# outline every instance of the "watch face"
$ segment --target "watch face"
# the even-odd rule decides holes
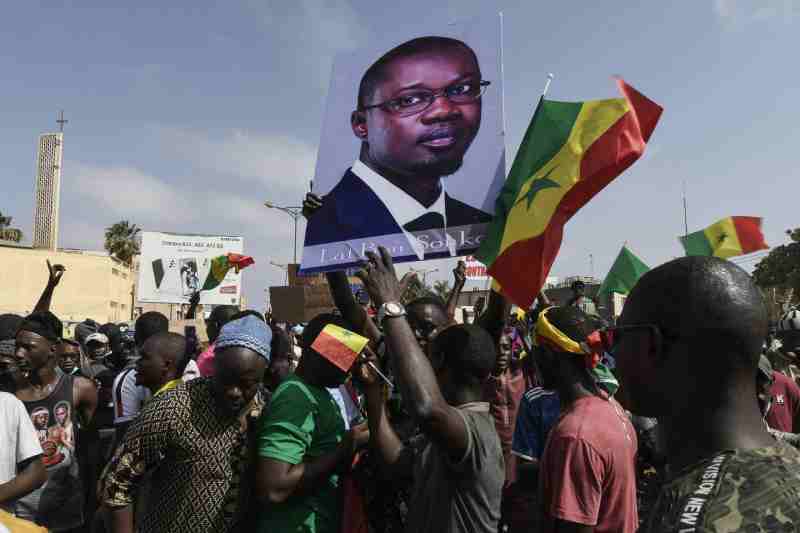
[[[403,311],[402,306],[396,303],[392,302],[387,304],[386,307],[388,314],[393,315],[397,315],[402,314]]]

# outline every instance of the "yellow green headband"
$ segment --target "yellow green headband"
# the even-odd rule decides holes
[[[599,336],[594,333],[590,337],[598,337],[597,339],[587,338],[587,342],[578,342],[572,339],[555,327],[548,319],[547,313],[553,307],[543,310],[539,315],[535,327],[534,344],[538,345],[545,344],[556,350],[573,354],[586,356],[586,363],[588,368],[593,369],[601,359],[598,347],[590,345],[590,341],[595,340],[599,341]]]

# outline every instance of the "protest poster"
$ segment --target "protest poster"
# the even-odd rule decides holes
[[[484,238],[505,173],[501,62],[500,17],[495,14],[456,23],[421,23],[399,35],[385,36],[394,30],[388,29],[353,52],[338,55],[335,59],[326,106],[314,180],[314,192],[324,198],[323,206],[307,224],[301,274],[340,270],[357,265],[367,251],[383,246],[391,252],[396,263],[463,256],[475,252]]]
[[[216,258],[232,253],[241,254],[243,250],[243,238],[239,236],[230,236],[164,233],[160,232],[142,232],[142,239],[137,293],[139,302],[152,303],[188,303],[193,293],[202,288],[212,271],[212,261]],[[201,291],[200,303],[215,305],[239,305],[241,290],[241,274],[232,269],[227,272],[222,281],[212,289]]]

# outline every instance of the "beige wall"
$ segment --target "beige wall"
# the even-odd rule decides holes
[[[135,279],[130,270],[117,261],[105,255],[76,251],[52,251],[0,245],[0,313],[26,314],[32,311],[48,279],[47,260],[54,264],[65,265],[66,271],[53,297],[51,310],[64,321],[80,321],[90,318],[100,323],[131,320],[131,292]]]

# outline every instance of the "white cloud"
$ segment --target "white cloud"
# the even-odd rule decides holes
[[[163,129],[162,133],[164,140],[162,144],[171,150],[171,156],[181,158],[192,166],[204,171],[224,176],[233,176],[247,181],[261,184],[272,193],[276,192],[280,196],[290,193],[302,195],[308,181],[313,175],[316,156],[315,148],[295,138],[282,135],[266,135],[240,130],[234,130],[217,137],[211,137],[208,133],[184,129]]]
[[[787,22],[793,19],[800,9],[800,1],[796,0],[713,0],[714,12],[723,24],[730,26],[740,26],[754,22],[765,21],[782,20]]]

